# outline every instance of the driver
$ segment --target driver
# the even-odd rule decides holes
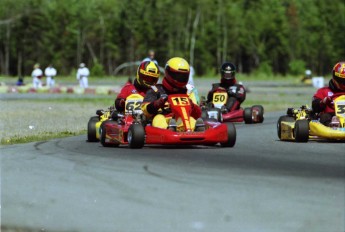
[[[127,97],[132,94],[139,94],[143,96],[145,96],[146,92],[153,86],[157,84],[160,74],[160,72],[158,66],[152,61],[143,61],[139,66],[137,70],[136,77],[133,84],[129,81],[123,86],[120,92],[115,100],[115,106],[118,111],[123,112],[125,109],[125,102]]]
[[[332,78],[329,82],[329,86],[318,89],[314,95],[312,101],[312,108],[314,113],[319,113],[320,121],[323,124],[327,126],[329,125],[331,121],[333,116],[335,115],[335,111],[333,101],[331,97],[334,95],[345,95],[345,61],[336,63],[333,68],[332,73]]]
[[[170,117],[170,111],[166,108],[166,104],[167,96],[173,94],[187,94],[187,90],[186,86],[188,82],[190,71],[190,67],[188,63],[185,59],[177,57],[169,59],[165,66],[165,75],[162,81],[162,84],[157,85],[152,89],[148,91],[143,101],[142,108],[143,112],[148,119],[153,119],[152,126],[161,128],[165,129],[168,128],[172,130],[176,130],[176,121]],[[200,107],[196,104],[189,98],[192,110],[190,115],[195,119],[193,123],[192,128],[196,125],[203,125],[203,122],[201,118],[201,111]]]
[[[228,99],[226,103],[224,111],[229,112],[233,111],[234,110],[240,109],[240,104],[245,100],[246,96],[246,92],[244,86],[240,84],[238,84],[235,76],[236,72],[236,68],[235,65],[229,62],[224,62],[226,63],[223,63],[220,69],[221,77],[221,81],[220,83],[216,83],[212,85],[212,89],[209,92],[207,98],[207,103],[212,102],[213,100],[213,94],[216,92],[227,92],[228,94]]]

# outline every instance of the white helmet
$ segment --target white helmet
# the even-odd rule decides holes
[[[305,75],[309,76],[310,74],[311,76],[312,71],[311,73],[311,69],[310,71],[309,69],[305,71]]]
[[[82,68],[84,68],[85,67],[85,63],[80,63],[79,67]]]

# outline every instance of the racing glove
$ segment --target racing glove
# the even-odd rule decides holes
[[[125,107],[125,99],[121,98],[122,99],[116,99],[115,102],[115,106],[118,111],[124,111]]]
[[[164,107],[165,103],[166,100],[164,98],[160,98],[156,100],[153,102],[153,107],[157,110]]]
[[[325,105],[329,105],[332,101],[333,100],[329,97],[325,97],[320,103]]]

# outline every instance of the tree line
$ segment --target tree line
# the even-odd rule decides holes
[[[334,63],[345,58],[344,36],[345,26],[345,4],[343,0],[334,0],[330,2],[326,0],[167,0],[82,0],[0,0],[0,75],[29,75],[34,64],[38,62],[45,66],[52,62],[61,75],[69,75],[76,69],[79,63],[84,62],[89,66],[93,75],[112,75],[115,68],[120,64],[143,59],[150,48],[156,50],[156,58],[162,67],[169,57],[178,56],[186,58],[193,66],[198,75],[215,75],[222,61],[233,61],[240,71],[245,73],[258,72],[269,74],[298,74],[308,67],[316,74],[329,73]]]

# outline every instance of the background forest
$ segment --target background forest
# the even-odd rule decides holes
[[[155,49],[158,63],[163,66],[168,58],[175,56],[185,57],[194,67],[198,75],[214,75],[221,63],[226,60],[234,62],[242,73],[260,72],[267,74],[299,74],[309,67],[316,75],[328,74],[335,62],[345,59],[345,0],[187,0],[45,0],[0,0],[0,75],[30,75],[34,63],[38,62],[45,66],[52,62],[61,75],[68,75],[74,72],[80,62],[85,62],[91,69],[94,75],[111,75],[116,67],[125,62],[141,60],[146,56],[148,49]]]

